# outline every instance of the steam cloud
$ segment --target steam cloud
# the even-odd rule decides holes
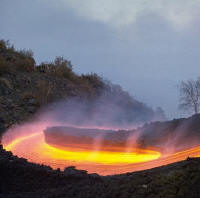
[[[154,111],[143,104],[132,100],[128,101],[122,96],[117,96],[102,96],[96,100],[93,101],[83,100],[79,98],[75,98],[54,103],[48,106],[46,110],[41,114],[43,119],[53,120],[62,124],[65,125],[94,128],[95,127],[101,128],[116,129],[129,129],[134,128],[146,122],[152,121],[156,119],[155,117],[156,115]]]

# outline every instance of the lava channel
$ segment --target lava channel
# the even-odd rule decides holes
[[[76,168],[86,170],[90,173],[97,173],[101,175],[107,175],[118,174],[142,170],[160,166],[179,161],[184,160],[189,156],[191,157],[195,157],[200,155],[200,147],[197,147],[174,153],[167,156],[163,156],[159,151],[152,149],[141,149],[139,148],[124,152],[116,149],[100,150],[90,150],[87,148],[77,148],[76,145],[71,144],[70,147],[58,147],[52,144],[47,144],[45,140],[45,136],[43,132],[40,132],[29,135],[16,138],[7,144],[4,144],[4,148],[8,151],[12,151],[13,154],[27,159],[31,162],[42,164],[50,166],[55,169],[58,168],[63,169],[68,166],[76,166]]]

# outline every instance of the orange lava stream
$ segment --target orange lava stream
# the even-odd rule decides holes
[[[63,169],[68,166],[76,166],[76,168],[86,170],[90,173],[96,172],[102,175],[107,175],[123,173],[147,169],[183,160],[189,157],[200,156],[200,147],[190,149],[167,156],[162,156],[158,151],[139,149],[135,152],[124,152],[102,151],[90,151],[86,150],[81,151],[76,149],[72,147],[64,150],[62,149],[56,148],[45,143],[43,133],[35,133],[28,136],[19,137],[8,144],[5,144],[4,147],[7,151],[12,151],[14,155],[25,158],[32,162],[48,165],[54,168],[59,168]]]

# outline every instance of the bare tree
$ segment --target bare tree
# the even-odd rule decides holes
[[[184,81],[181,82],[180,91],[180,101],[179,108],[186,110],[187,110],[191,109],[195,114],[199,113],[200,99],[200,78],[196,79],[198,80],[189,80],[184,82]]]

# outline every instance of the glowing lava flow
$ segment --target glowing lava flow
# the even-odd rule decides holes
[[[74,148],[69,148],[69,150],[62,150],[51,146],[45,143],[43,133],[36,133],[31,135],[18,138],[14,140],[10,143],[3,146],[7,151],[11,151],[17,156],[26,158],[32,162],[41,163],[52,166],[54,168],[63,168],[70,165],[74,165],[80,168],[85,168],[90,172],[96,171],[96,167],[98,170],[101,166],[104,169],[114,165],[125,165],[135,163],[139,163],[147,161],[154,160],[160,157],[160,153],[156,151],[146,150],[140,150],[140,152],[131,152],[123,153],[125,152],[90,151],[78,151]],[[98,172],[102,173],[105,171],[97,171]],[[90,168],[88,169],[88,165]]]
[[[28,136],[24,136],[16,139],[3,147],[8,151],[12,151],[14,155],[25,158],[32,162],[48,165],[54,168],[59,168],[63,169],[68,166],[75,166],[79,169],[85,169],[90,173],[94,172],[98,173],[102,175],[115,174],[123,173],[131,171],[142,170],[151,168],[186,159],[189,156],[196,156],[200,155],[200,147],[198,147],[181,152],[176,153],[165,157],[161,157],[161,153],[151,150],[146,150],[142,149],[136,152],[122,152],[100,151],[77,151],[76,148],[71,148],[63,150],[56,148],[45,143],[43,133],[35,133]]]

